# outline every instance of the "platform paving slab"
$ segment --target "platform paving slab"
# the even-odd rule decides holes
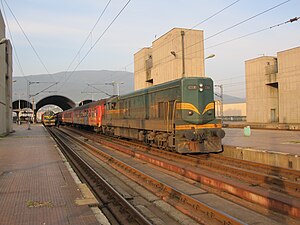
[[[88,205],[77,205],[75,201],[84,197],[66,167],[55,146],[55,142],[51,138],[43,126],[39,125],[32,125],[31,130],[27,130],[27,125],[16,125],[14,128],[15,132],[4,138],[0,138],[0,225],[16,224],[25,225],[33,225],[37,224],[41,225],[55,224],[90,225],[99,224],[94,214]]]

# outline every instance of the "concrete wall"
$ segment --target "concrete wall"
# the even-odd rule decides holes
[[[220,154],[223,155],[227,157],[230,157],[255,162],[280,167],[297,170],[300,170],[300,157],[297,155],[285,153],[275,152],[263,150],[247,148],[238,147],[230,146],[224,146],[224,152]]]
[[[273,122],[278,121],[278,89],[270,85],[270,77],[277,77],[276,68],[277,61],[275,57],[264,56],[255,59],[249,60],[245,62],[246,78],[246,91],[247,113],[247,122],[252,123],[272,123],[272,109],[275,113],[275,117]]]
[[[135,90],[144,88],[176,79],[183,77],[181,76],[192,77],[199,77],[205,76],[204,71],[204,54],[203,31],[197,30],[191,30],[180,28],[174,28],[153,42],[151,47],[142,49],[134,55],[134,62]],[[184,43],[184,48],[181,47]],[[184,49],[184,56],[182,50]]]
[[[6,125],[5,121],[6,113],[6,99],[5,95],[6,91],[6,85],[4,73],[5,73],[5,69],[3,65],[4,61],[4,57],[5,57],[4,53],[5,49],[5,45],[1,44],[3,45],[0,45],[0,135],[2,135],[6,133]],[[1,12],[0,13],[0,40],[5,37],[5,27]]]
[[[1,10],[0,13],[0,39],[4,38],[5,36],[5,25],[2,15]]]
[[[152,85],[152,83],[148,82],[145,81],[149,80],[147,77],[147,73],[149,74],[148,77],[150,78],[151,76],[151,70],[147,70],[148,67],[151,66],[152,60],[152,48],[144,48],[134,54],[134,89],[136,90],[144,88]],[[148,65],[147,67],[147,63],[148,61]]]
[[[287,124],[296,123],[300,123],[300,47],[295,48],[284,51],[278,53],[278,74],[279,92],[279,122],[282,123],[289,123]]]
[[[8,40],[0,44],[0,136],[5,135],[12,131],[12,48],[10,43]],[[5,27],[3,19],[0,12],[0,42],[5,36]]]

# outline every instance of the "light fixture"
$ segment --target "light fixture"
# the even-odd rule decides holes
[[[215,57],[215,54],[212,54],[206,57],[205,56],[205,60],[208,59]]]
[[[0,44],[6,43],[8,40],[9,39],[3,38],[2,38],[0,42]]]

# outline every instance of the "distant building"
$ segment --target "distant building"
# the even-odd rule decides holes
[[[12,48],[9,40],[5,39],[5,26],[3,18],[0,11],[0,136],[5,135],[12,131]]]
[[[203,31],[199,30],[194,30],[179,28],[174,28],[159,38],[152,42],[152,47],[143,48],[134,55],[134,89],[137,90],[183,77],[201,77],[205,76],[204,71],[204,52]]]
[[[265,56],[249,60],[245,62],[246,78],[246,90],[247,112],[247,123],[269,123],[278,124],[278,126],[286,126],[291,129],[300,127],[300,93],[299,89],[300,85],[300,47],[297,47],[277,53],[277,57]]]
[[[246,103],[244,102],[242,103],[224,103],[223,106],[223,120],[226,121],[245,121],[246,119]],[[222,113],[221,112],[222,109],[220,101],[215,101],[215,111],[216,117],[221,118]]]

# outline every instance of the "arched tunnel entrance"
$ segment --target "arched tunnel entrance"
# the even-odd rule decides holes
[[[32,109],[34,109],[34,115],[33,120],[37,119],[36,118],[36,114],[43,106],[50,105],[54,105],[59,107],[63,110],[66,110],[75,107],[75,102],[68,98],[63,96],[57,95],[52,95],[54,96],[49,96],[44,98],[37,102],[35,106],[31,103],[26,100],[15,100],[12,104],[13,108],[13,112],[17,113],[16,114],[16,118],[18,118],[23,115],[22,112],[25,113],[23,112],[31,111],[31,116],[32,114]]]
[[[39,109],[46,105],[54,105],[59,106],[62,110],[66,110],[75,107],[75,102],[68,98],[63,96],[57,95],[52,95],[54,96],[49,96],[44,98],[37,102],[35,111],[37,112]]]
[[[41,120],[42,114],[49,110],[54,112],[55,113],[59,112],[62,110],[66,110],[75,107],[76,104],[70,99],[66,97],[58,95],[52,95],[54,96],[49,96],[42,99],[36,103],[36,107],[34,111],[34,117],[36,122],[40,122]]]

